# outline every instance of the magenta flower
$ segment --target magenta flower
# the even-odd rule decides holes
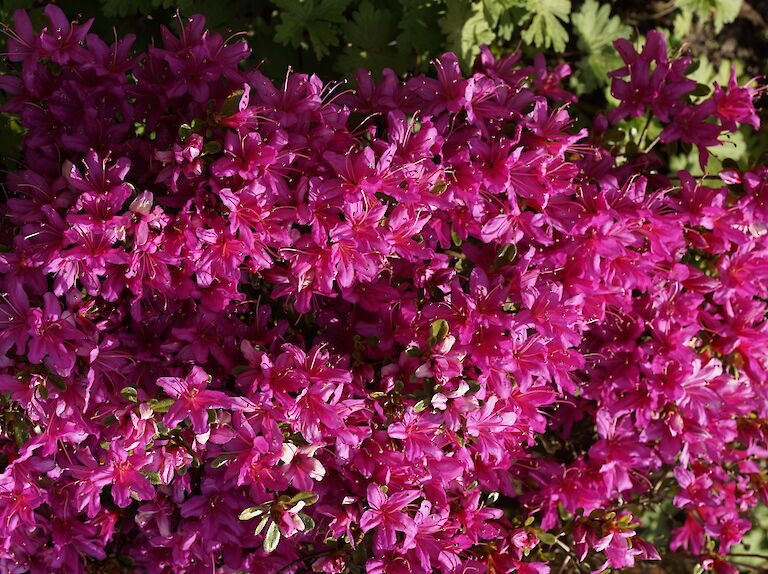
[[[130,495],[132,491],[142,500],[149,500],[155,497],[155,489],[146,477],[140,472],[153,458],[149,455],[138,452],[129,453],[117,443],[113,442],[110,447],[106,465],[94,470],[89,479],[93,486],[98,487],[111,486],[113,500],[118,507],[125,508],[130,504]]]
[[[360,519],[360,526],[364,533],[376,527],[375,542],[378,547],[384,549],[393,549],[396,539],[396,532],[402,532],[413,538],[417,532],[417,526],[415,520],[404,511],[409,504],[422,495],[418,490],[404,490],[388,496],[379,485],[373,484],[367,487],[367,497],[369,509],[365,511]]]
[[[768,398],[768,169],[744,164],[704,176],[671,171],[669,160],[695,144],[703,161],[728,132],[759,127],[758,88],[731,79],[708,97],[695,95],[689,56],[670,52],[663,34],[649,30],[641,48],[623,39],[614,45],[624,65],[609,74],[618,106],[592,117],[586,107],[557,107],[575,97],[560,87],[570,67],[517,53],[497,57],[483,46],[470,76],[463,74],[457,55],[444,54],[432,72],[403,81],[387,69],[379,82],[362,70],[355,89],[294,72],[277,82],[240,64],[249,48],[205,29],[203,17],[194,16],[134,55],[132,36],[104,41],[51,5],[43,9],[50,25],[38,32],[25,12],[16,12],[7,48],[13,69],[0,79],[4,107],[23,128],[21,169],[7,175],[0,261],[0,571],[44,573],[108,567],[125,556],[147,572],[358,571],[407,574],[558,571],[629,566],[660,554],[636,534],[637,521],[622,509],[662,497],[680,512],[669,512],[671,535],[659,544],[696,556],[702,567],[732,573],[725,555],[746,535],[749,509],[768,498],[766,479]]]
[[[195,366],[184,379],[177,377],[162,377],[157,380],[157,384],[165,390],[167,394],[176,400],[163,418],[164,425],[169,428],[174,428],[186,418],[190,419],[194,433],[202,436],[210,430],[208,419],[208,409],[243,409],[248,404],[241,398],[230,397],[221,391],[206,390],[211,378],[201,367]]]

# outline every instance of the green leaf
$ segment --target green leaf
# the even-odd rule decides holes
[[[552,545],[556,544],[557,540],[555,536],[548,532],[539,529],[535,529],[535,533],[538,539],[543,543],[548,545]]]
[[[338,57],[336,67],[339,72],[353,71],[361,67],[369,70],[376,75],[385,67],[399,67],[398,59],[402,55],[396,50],[395,41],[397,34],[397,21],[392,11],[386,8],[378,8],[368,0],[363,0],[351,19],[343,25],[343,37],[347,45],[343,54]]]
[[[568,23],[571,6],[570,0],[528,0],[526,7],[529,13],[530,24],[527,29],[523,32],[522,36],[525,41],[539,48],[551,48],[559,52],[564,51],[569,37],[563,23]]]
[[[233,453],[226,453],[215,458],[211,463],[212,468],[219,468],[225,464],[229,460],[237,456]]]
[[[137,390],[133,387],[128,386],[123,388],[119,393],[127,400],[134,403],[138,402],[137,395]]]
[[[684,12],[690,12],[704,18],[713,20],[714,24],[715,32],[719,33],[725,24],[732,22],[736,19],[741,10],[742,0],[678,0],[676,6]]]
[[[440,342],[448,335],[449,331],[449,325],[444,319],[440,319],[433,322],[430,327],[429,342],[429,346],[434,346]]]
[[[631,32],[630,28],[622,23],[618,16],[611,16],[611,7],[606,4],[601,5],[597,0],[586,0],[579,11],[572,15],[572,24],[578,36],[578,46],[580,50],[592,53],[597,52],[604,48],[612,49],[612,42],[619,38],[629,36]]]
[[[396,41],[398,49],[403,52],[411,52],[416,54],[423,65],[430,59],[438,55],[439,48],[444,42],[444,36],[439,26],[434,24],[439,21],[441,2],[424,2],[424,0],[400,0],[399,4],[402,9],[398,25],[400,32],[397,37]]]
[[[259,535],[269,521],[271,516],[267,515],[262,518],[262,519],[257,526],[254,532],[254,535]]]
[[[319,500],[319,496],[315,493],[310,491],[302,491],[290,498],[289,503],[292,506],[296,504],[301,501],[305,502],[305,506],[309,506],[315,504]]]
[[[304,526],[304,531],[308,531],[312,530],[315,526],[315,521],[309,516],[305,514],[301,513],[298,515]]]
[[[184,123],[179,127],[178,134],[179,138],[182,142],[186,142],[186,141],[193,132],[192,127],[188,124]]]
[[[280,21],[275,28],[275,41],[285,45],[290,45],[296,48],[303,48],[310,45],[317,58],[321,59],[330,54],[330,48],[339,44],[339,25],[346,21],[344,11],[352,0],[274,0],[280,17]]]
[[[153,399],[149,401],[149,405],[152,410],[156,413],[166,413],[174,403],[176,399],[168,398],[163,399]]]
[[[163,484],[160,474],[154,471],[150,471],[144,470],[142,473],[152,485],[159,485]]]
[[[279,543],[281,535],[279,528],[275,522],[272,522],[267,530],[263,544],[263,548],[265,552],[270,553],[275,550]]]
[[[496,35],[486,17],[483,4],[471,2],[470,0],[447,0],[445,14],[439,21],[440,28],[448,37],[449,45],[458,55],[463,65],[468,68],[478,53],[480,44],[491,44],[495,39]]]
[[[218,141],[212,140],[205,143],[202,150],[202,155],[213,155],[217,154],[222,151],[222,145]]]
[[[507,265],[513,262],[517,256],[517,249],[516,245],[511,243],[503,246],[498,255],[497,260],[497,264],[500,266]]]
[[[61,392],[66,392],[67,388],[66,380],[62,377],[53,373],[49,373],[46,377],[47,382],[50,382],[55,388]]]
[[[239,520],[243,521],[247,521],[258,517],[262,515],[266,510],[263,505],[259,505],[261,506],[256,506],[247,508],[242,511],[238,516]]]
[[[615,39],[629,36],[631,32],[630,28],[622,23],[617,16],[611,16],[610,5],[600,5],[597,0],[586,0],[579,11],[572,15],[572,24],[578,38],[577,44],[579,49],[587,54],[581,61],[582,79],[585,90],[591,90],[601,85],[607,85],[609,81],[607,73],[621,66],[621,60],[613,48],[612,44]]]
[[[240,102],[245,92],[244,92],[243,88],[235,91],[225,98],[224,102],[219,113],[226,118],[235,114],[239,111]]]

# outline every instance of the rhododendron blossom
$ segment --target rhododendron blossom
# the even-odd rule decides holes
[[[146,572],[548,573],[630,567],[661,555],[643,536],[644,511],[665,502],[679,509],[667,545],[714,572],[732,572],[727,555],[750,528],[749,510],[768,497],[768,323],[765,318],[768,293],[768,172],[763,165],[721,171],[718,178],[665,172],[659,147],[678,141],[697,146],[702,164],[731,131],[759,128],[758,88],[732,78],[707,96],[695,96],[689,55],[670,53],[663,33],[650,32],[639,50],[621,39],[615,46],[625,65],[610,74],[617,106],[598,118],[576,117],[576,97],[560,85],[571,69],[538,56],[526,67],[519,53],[496,59],[485,46],[468,75],[450,52],[435,60],[435,77],[357,74],[357,88],[342,92],[314,75],[291,73],[278,83],[240,64],[251,52],[242,41],[226,41],[196,15],[137,55],[130,35],[109,45],[49,4],[46,28],[36,31],[25,11],[16,12],[7,55],[19,69],[0,78],[8,112],[24,126],[23,165],[7,176],[0,245],[0,571],[18,573],[97,571],[109,559]],[[643,151],[612,143],[608,131],[643,115],[659,123],[658,141]]]

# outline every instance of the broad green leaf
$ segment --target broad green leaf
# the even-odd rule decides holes
[[[463,65],[468,68],[479,51],[479,46],[483,44],[492,44],[496,36],[486,17],[483,4],[471,2],[470,0],[446,0],[446,11],[439,23],[440,27],[448,38],[448,46],[458,54]]]
[[[578,49],[586,54],[580,62],[581,73],[578,78],[578,91],[591,91],[601,86],[606,86],[610,82],[607,73],[622,66],[621,60],[612,45],[616,39],[629,36],[631,32],[630,28],[622,23],[617,16],[611,16],[610,6],[606,4],[601,5],[597,0],[587,0],[582,6],[580,10],[572,15],[572,23],[578,39],[577,43]]]
[[[742,0],[677,0],[676,6],[683,11],[690,12],[699,16],[699,18],[712,19],[714,23],[715,32],[720,32],[725,24],[732,22],[736,19],[741,10]]]
[[[317,58],[321,59],[330,54],[330,48],[339,44],[339,25],[346,21],[345,10],[352,0],[274,0],[281,21],[276,26],[275,41],[285,45],[290,45],[297,48],[307,45],[312,48]]]
[[[429,59],[439,55],[440,48],[444,43],[444,35],[437,23],[440,17],[441,2],[425,2],[421,0],[400,0],[399,4],[402,10],[398,25],[400,32],[397,37],[396,42],[399,50],[405,52],[412,52],[422,59],[422,63],[427,63]]]
[[[392,11],[386,8],[378,8],[368,0],[363,0],[351,19],[343,25],[343,38],[347,45],[343,53],[338,57],[336,67],[340,72],[351,71],[361,67],[369,70],[376,74],[386,67],[398,68],[402,64],[408,64],[399,61],[402,57],[395,47],[395,39],[398,32],[397,21]]]
[[[571,8],[571,0],[528,0],[526,7],[529,13],[530,24],[522,34],[523,40],[540,48],[551,48],[556,51],[563,52],[569,39],[568,33],[563,24],[568,22]]]
[[[631,32],[630,28],[622,23],[618,16],[611,16],[611,10],[608,4],[601,5],[597,0],[586,0],[579,11],[572,14],[572,23],[578,38],[578,46],[580,50],[590,53],[596,53],[605,48],[613,51],[612,44],[615,39],[629,36]]]

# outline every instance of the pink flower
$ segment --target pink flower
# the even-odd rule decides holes
[[[416,490],[404,490],[388,496],[379,485],[372,484],[367,487],[367,497],[369,509],[364,512],[360,519],[360,526],[364,533],[377,527],[375,534],[375,544],[382,549],[390,549],[394,547],[397,531],[402,532],[411,537],[416,535],[418,528],[413,518],[403,511],[409,504],[423,494]]]
[[[192,424],[192,428],[196,435],[205,435],[210,429],[208,418],[208,409],[245,409],[248,403],[242,398],[231,397],[220,391],[214,391],[205,389],[212,378],[200,366],[195,366],[184,379],[176,377],[162,377],[157,380],[157,384],[165,390],[167,394],[176,400],[163,418],[164,425],[169,428],[174,428],[188,416]]]
[[[130,453],[121,447],[119,443],[113,442],[110,447],[106,465],[99,467],[89,477],[90,482],[97,487],[111,486],[112,497],[116,505],[125,509],[130,503],[130,492],[134,493],[142,500],[149,500],[155,497],[155,489],[149,481],[140,471],[149,464],[153,457],[139,452]]]

